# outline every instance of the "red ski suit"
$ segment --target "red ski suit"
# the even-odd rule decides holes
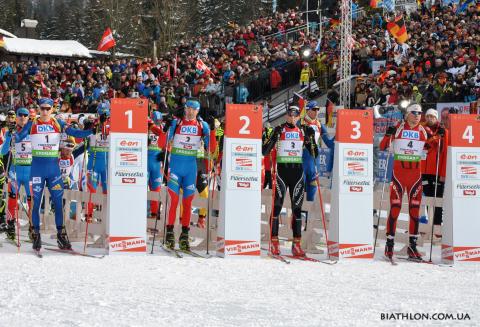
[[[418,234],[419,217],[422,194],[421,161],[426,144],[428,137],[427,130],[419,124],[414,127],[410,127],[409,123],[403,122],[396,126],[396,131],[394,135],[385,135],[380,144],[380,149],[385,150],[391,145],[394,155],[394,160],[392,178],[390,186],[390,213],[387,220],[386,233],[394,238],[396,227],[396,222],[401,210],[403,193],[407,191],[408,197],[410,222],[409,225],[409,232],[412,236]]]

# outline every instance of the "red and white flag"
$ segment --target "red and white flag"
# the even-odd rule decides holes
[[[106,51],[116,45],[116,43],[113,37],[113,34],[110,28],[108,27],[107,27],[98,46],[97,50],[100,51]]]
[[[213,75],[209,68],[206,65],[201,59],[197,59],[196,65],[196,69],[203,71],[208,75]]]
[[[174,69],[173,76],[176,77],[177,73],[178,59],[178,55],[176,52],[175,57]]]

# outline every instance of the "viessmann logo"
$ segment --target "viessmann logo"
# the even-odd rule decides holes
[[[115,174],[116,177],[126,177],[130,178],[137,177],[143,177],[144,174],[141,172],[134,172],[120,171],[116,171]]]
[[[232,175],[230,178],[231,181],[244,182],[256,182],[258,181],[258,177],[252,176],[244,176]]]

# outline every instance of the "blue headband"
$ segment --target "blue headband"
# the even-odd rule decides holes
[[[185,107],[189,107],[195,109],[195,110],[199,110],[200,108],[200,103],[198,101],[194,100],[188,100],[185,105]]]
[[[48,106],[52,107],[54,103],[52,99],[48,98],[41,98],[38,102],[40,106],[46,105],[50,105]]]

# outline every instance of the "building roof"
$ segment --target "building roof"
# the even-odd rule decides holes
[[[18,38],[15,35],[5,30],[0,28],[0,35],[1,35],[12,38]]]
[[[72,57],[91,58],[91,56],[88,49],[79,42],[71,40],[44,40],[20,38],[4,38],[4,50],[10,53],[36,55],[66,57]]]

